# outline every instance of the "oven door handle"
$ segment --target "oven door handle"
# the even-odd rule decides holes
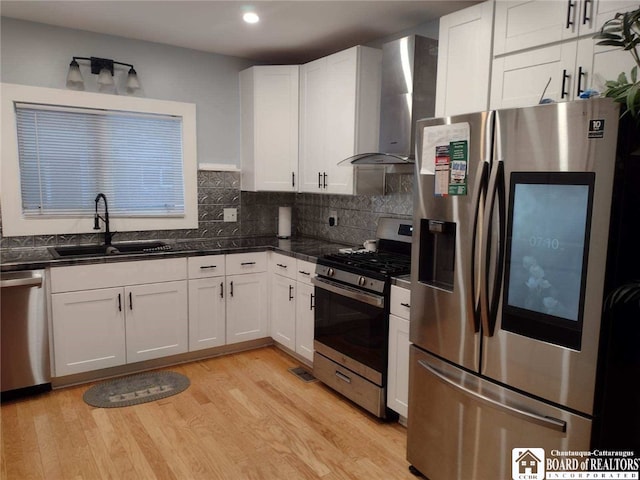
[[[340,295],[380,308],[384,308],[385,304],[385,300],[384,296],[379,295],[346,287],[340,284],[318,277],[315,277],[310,280],[315,286],[331,292]]]

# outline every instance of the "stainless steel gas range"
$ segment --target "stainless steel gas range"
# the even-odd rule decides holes
[[[378,251],[341,252],[318,258],[316,276],[313,280],[315,286],[314,353],[314,374],[316,378],[378,417],[387,418],[386,399],[390,285],[392,276],[408,275],[410,268],[412,221],[393,218],[380,218],[377,229]]]

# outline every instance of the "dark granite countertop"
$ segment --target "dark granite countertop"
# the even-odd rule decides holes
[[[336,252],[340,248],[351,245],[333,243],[323,240],[308,238],[295,238],[288,240],[282,240],[272,237],[245,237],[232,239],[166,242],[172,247],[171,251],[148,253],[113,255],[100,255],[88,257],[81,257],[57,259],[50,253],[49,247],[19,248],[2,250],[0,254],[0,271],[4,272],[62,266],[144,260],[148,259],[238,253],[267,250],[273,250],[286,255],[313,262],[319,257],[328,253]]]

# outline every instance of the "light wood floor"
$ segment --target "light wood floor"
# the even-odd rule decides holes
[[[65,388],[41,396],[1,405],[2,440],[1,474],[3,479],[196,479],[416,479],[409,472],[405,458],[406,432],[399,424],[378,421],[318,382],[305,383],[286,370],[298,363],[277,348],[267,347],[170,368],[189,377],[192,385],[180,394],[158,401],[130,407],[107,409],[94,408],[83,403],[82,396],[88,385]]]

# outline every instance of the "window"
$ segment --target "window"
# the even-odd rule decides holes
[[[111,216],[161,216],[184,215],[184,196],[182,163],[182,118],[152,114],[138,114],[76,108],[58,108],[44,105],[16,104],[16,112],[23,215],[74,215],[93,214],[94,200],[99,191],[108,197]]]
[[[119,232],[149,230],[193,229],[198,227],[197,198],[196,110],[194,104],[170,101],[8,84],[2,83],[0,98],[2,126],[0,187],[3,236],[92,233],[96,194],[102,191],[108,198],[112,229]]]

